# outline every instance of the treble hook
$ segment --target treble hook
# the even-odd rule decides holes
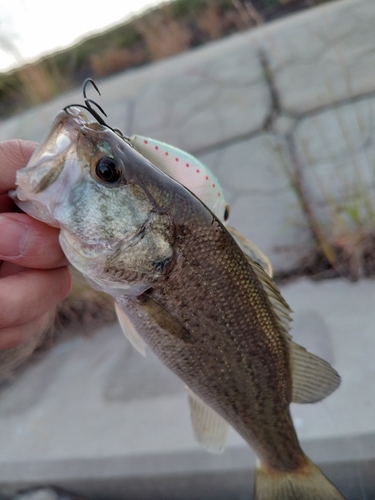
[[[101,95],[101,94],[96,84],[91,78],[87,78],[84,82],[82,92],[83,90],[84,101],[87,107],[91,112],[94,111],[93,115],[95,116],[97,114],[95,110],[92,109],[91,104],[95,105],[104,116],[107,117],[107,115],[101,106],[93,100],[88,98],[87,97],[86,92],[86,88],[89,82],[90,83],[91,83],[99,95]],[[99,123],[101,122],[98,119]]]
[[[104,120],[100,114],[90,105],[92,104],[107,118],[107,114],[99,104],[93,100],[87,97],[86,90],[88,84],[91,83],[92,85],[99,95],[101,94],[95,82],[90,78],[88,78],[84,81],[82,89],[84,101],[85,105],[81,104],[72,104],[67,106],[62,109],[68,113],[69,108],[74,107],[79,107],[84,109],[90,113],[97,121],[99,124],[104,126],[111,130],[117,135],[130,145],[131,145],[129,138],[125,136],[121,130],[110,127]]]
[[[96,84],[91,78],[88,78],[84,81],[82,90],[84,98],[85,100],[87,97],[86,92],[86,88],[89,82],[90,83],[91,83],[96,91],[101,96],[99,89]]]
[[[100,96],[101,94],[95,82],[90,78],[88,78],[84,81],[82,89],[85,105],[79,104],[72,104],[65,107],[63,111],[68,111],[72,107],[79,107],[84,109],[90,113],[98,122],[100,124],[107,127],[112,130],[113,130],[104,120],[100,115],[91,105],[92,104],[97,107],[100,112],[106,117],[108,117],[106,113],[100,105],[93,100],[87,97],[86,90],[88,84],[91,83]]]

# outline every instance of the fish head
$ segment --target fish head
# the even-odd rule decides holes
[[[69,107],[58,114],[47,137],[36,150],[26,167],[18,171],[16,179],[17,188],[10,195],[21,209],[33,217],[60,229],[60,244],[70,263],[84,274],[90,284],[113,295],[122,294],[139,295],[162,277],[173,260],[174,228],[173,217],[165,206],[170,206],[173,195],[173,181],[132,148],[118,133],[106,126],[96,122],[90,122],[79,107]]]

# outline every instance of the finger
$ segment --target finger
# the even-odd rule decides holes
[[[0,179],[0,194],[6,194],[11,189],[15,189],[15,184],[16,170],[25,166],[36,148],[37,144],[30,141],[17,140],[5,141],[7,142],[0,143],[0,170],[1,174]]]
[[[0,294],[0,329],[5,328],[10,328],[18,325],[22,325],[35,320],[46,313],[67,296],[71,289],[72,281],[70,271],[66,266],[58,269],[48,270],[26,270],[10,276],[1,279]]]
[[[0,279],[9,276],[16,274],[19,272],[26,270],[27,269],[23,266],[19,266],[18,264],[11,263],[4,261],[0,261]]]
[[[4,260],[18,264],[29,268],[48,269],[68,265],[67,260],[61,249],[58,239],[59,229],[51,227],[24,214],[18,213],[0,214],[0,260]]]
[[[0,329],[0,350],[12,349],[16,347],[27,340],[27,339],[41,331],[49,320],[49,315],[48,313],[33,321],[25,324],[4,329]]]

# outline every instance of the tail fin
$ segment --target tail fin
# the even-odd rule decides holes
[[[255,500],[344,500],[343,496],[325,476],[317,466],[307,459],[307,463],[297,471],[286,473],[273,470],[269,471],[258,461],[255,478]]]

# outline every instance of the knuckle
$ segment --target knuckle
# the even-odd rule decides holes
[[[22,301],[21,294],[14,294],[9,291],[7,286],[3,286],[0,292],[0,329],[10,327],[16,324],[18,318],[19,318],[23,309],[23,305]],[[22,314],[24,314],[23,310]]]
[[[52,309],[56,304],[64,299],[70,293],[72,286],[72,279],[70,271],[67,267],[57,268],[57,269],[33,272],[33,278],[31,275],[23,276],[21,281],[20,275],[14,277],[2,278],[2,285],[0,288],[0,330],[14,327],[36,321],[42,316]]]

